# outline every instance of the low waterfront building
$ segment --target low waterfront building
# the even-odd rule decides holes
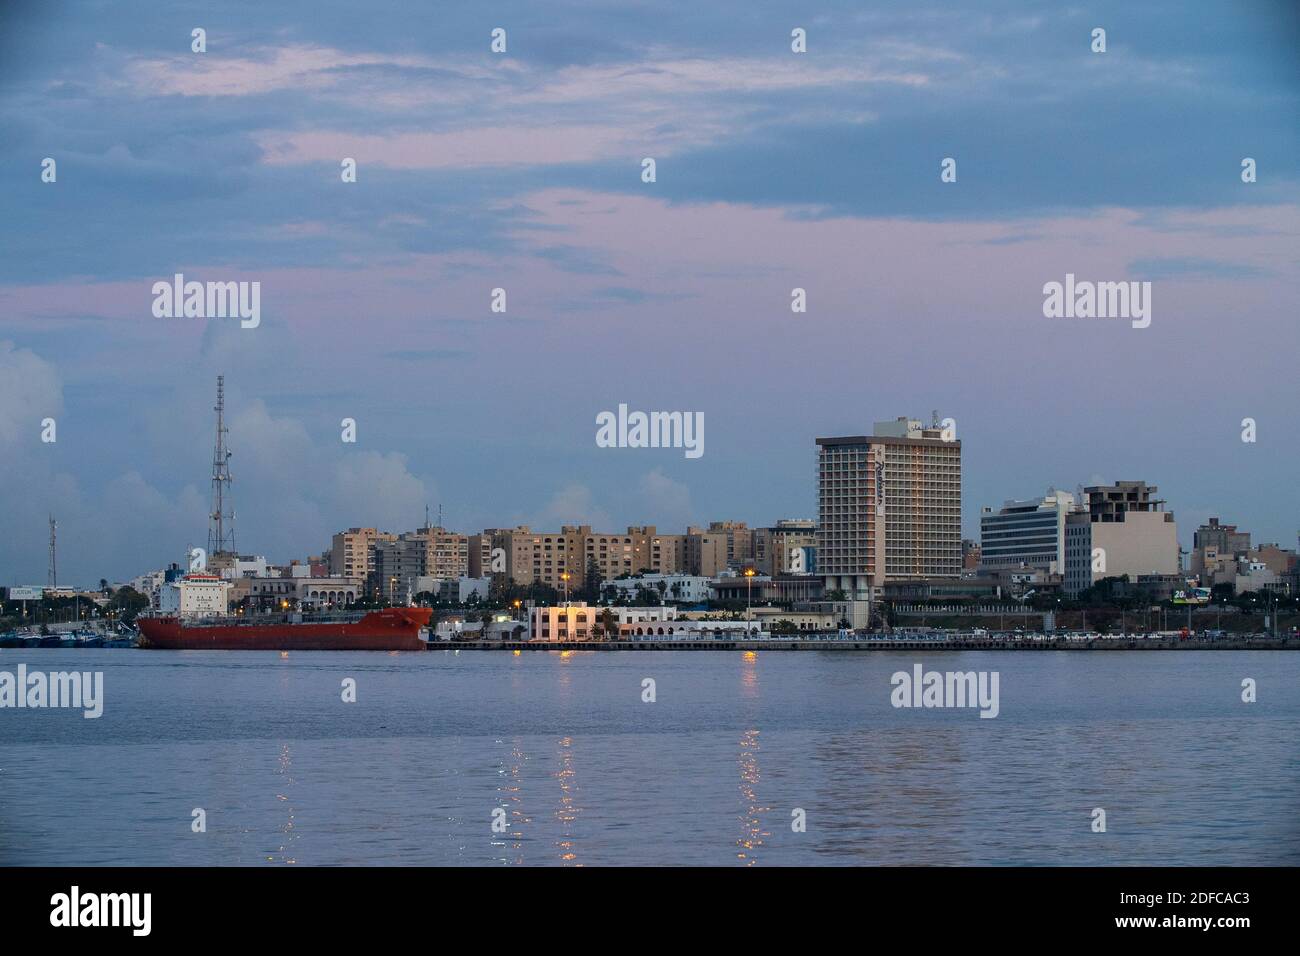
[[[794,602],[818,600],[824,594],[824,581],[822,577],[813,575],[784,575],[776,577],[733,575],[715,579],[710,583],[715,600],[755,604],[764,603],[775,603],[790,604]]]
[[[232,583],[215,574],[205,573],[190,573],[164,584],[160,591],[159,610],[185,618],[198,618],[227,615],[229,608],[229,595]]]
[[[711,578],[699,575],[673,574],[647,574],[605,581],[602,587],[602,596],[609,595],[617,599],[635,599],[644,592],[656,595],[665,601],[684,603],[703,603],[712,597]]]
[[[576,641],[600,639],[604,637],[607,625],[619,633],[628,628],[644,630],[663,627],[674,627],[677,619],[677,609],[672,606],[639,607],[591,606],[583,602],[571,602],[556,606],[536,606],[528,609],[530,640],[545,641]]]
[[[830,612],[826,612],[766,607],[752,608],[749,617],[766,631],[780,632],[779,624],[790,625],[795,631],[830,631],[838,628],[841,619]]]
[[[360,579],[341,576],[328,576],[324,577],[292,577],[295,598],[301,607],[320,609],[343,608],[353,603],[363,597],[364,582]]]
[[[834,622],[833,626],[837,628],[846,624],[851,629],[865,629],[870,626],[871,620],[872,602],[864,600],[821,600],[795,603],[792,609],[797,612],[805,612],[825,615]]]
[[[439,601],[451,604],[466,604],[476,597],[482,603],[488,599],[491,582],[491,576],[478,577],[462,576],[454,578],[443,578],[431,576],[421,576],[416,579],[414,590],[415,595],[430,594]]]

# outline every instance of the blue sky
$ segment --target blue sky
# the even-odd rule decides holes
[[[0,582],[43,581],[46,513],[59,516],[64,580],[120,579],[163,564],[205,538],[214,376],[227,375],[239,548],[282,560],[318,552],[341,526],[412,527],[441,502],[450,527],[658,524],[665,531],[724,517],[759,524],[815,514],[815,436],[865,431],[876,418],[954,416],[965,447],[965,530],[976,535],[979,507],[1081,483],[1137,477],[1158,484],[1177,516],[1182,542],[1211,513],[1294,547],[1300,439],[1296,422],[1298,24],[1293,4],[1261,3],[712,4],[367,4],[170,4],[13,3],[0,10]],[[261,281],[263,324],[152,317],[150,286],[178,271],[193,279]],[[1041,286],[1069,273],[1099,281],[1152,280],[1153,324],[1043,318]],[[618,406],[704,412],[707,453],[595,447],[595,415]],[[807,288],[809,312],[790,313],[790,289]],[[358,420],[357,444],[339,442],[341,418]],[[358,182],[340,182],[342,157],[358,159]],[[957,159],[957,183],[939,183],[939,162]],[[487,308],[494,287],[509,291],[505,315]],[[507,30],[507,54],[489,52],[492,28]],[[40,161],[57,158],[58,182],[41,183]],[[58,442],[40,442],[42,418],[58,420]],[[808,53],[790,52],[792,28],[807,30]],[[1241,183],[1241,158],[1257,160],[1258,182]],[[207,53],[190,52],[192,28],[207,29]],[[1257,419],[1258,442],[1240,441],[1242,418]],[[644,156],[657,158],[657,182],[640,181]],[[1093,28],[1107,29],[1107,52],[1090,52]]]

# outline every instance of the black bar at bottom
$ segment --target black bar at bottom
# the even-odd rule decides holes
[[[1279,932],[1295,920],[1294,870],[1281,868],[935,868],[694,870],[633,868],[540,875],[517,869],[349,868],[120,868],[15,868],[0,870],[0,912],[7,942],[36,935],[50,940],[76,933],[78,942],[143,939],[211,943],[244,941],[277,927],[295,942],[374,941],[398,932],[451,942],[447,932],[477,924],[479,933],[531,932],[550,937],[557,913],[577,936],[606,926],[651,931],[664,920],[699,919],[758,930],[768,923],[802,931],[851,927],[871,938],[900,934],[927,943],[935,940],[1072,939],[1098,936],[1184,939],[1193,934],[1227,944],[1257,930]]]

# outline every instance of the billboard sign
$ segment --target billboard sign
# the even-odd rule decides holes
[[[1198,587],[1175,591],[1172,598],[1173,604],[1190,605],[1205,605],[1209,603],[1211,598],[1211,589]]]
[[[12,587],[8,589],[8,600],[14,601],[35,600],[41,600],[43,596],[43,589],[38,587]]]

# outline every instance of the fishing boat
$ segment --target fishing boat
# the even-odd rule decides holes
[[[75,632],[74,636],[77,642],[75,646],[82,648],[96,648],[104,646],[104,636],[95,630],[88,628]]]

